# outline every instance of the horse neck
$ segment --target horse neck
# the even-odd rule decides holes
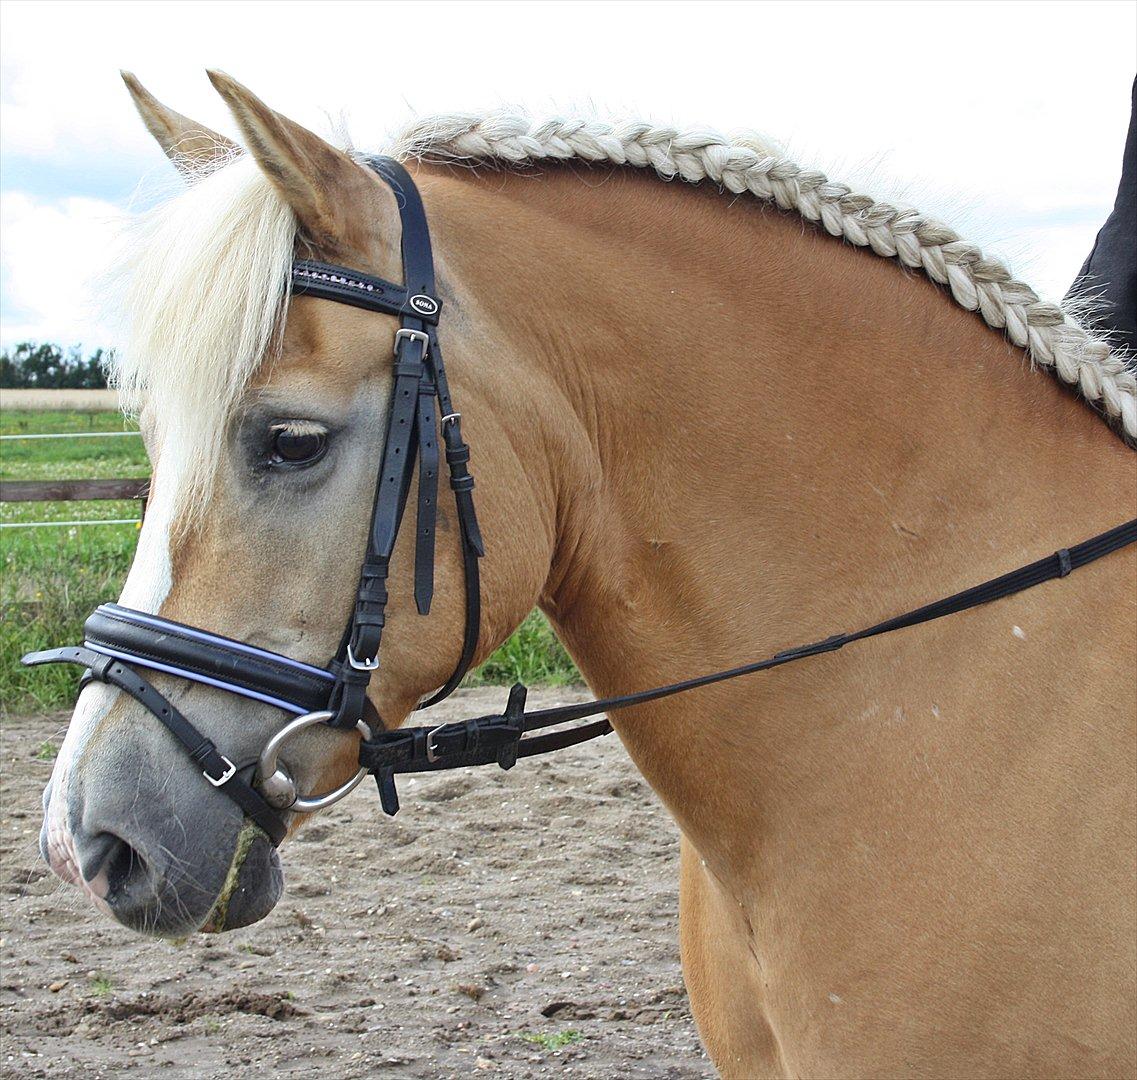
[[[546,454],[525,450],[548,468],[556,494],[556,547],[541,601],[595,691],[608,696],[739,664],[794,644],[865,625],[996,575],[1109,527],[1131,513],[1135,458],[1095,415],[939,289],[880,257],[844,246],[792,217],[710,191],[614,171],[598,186],[556,169],[538,179],[509,176],[451,181],[462,189],[464,235],[448,256],[455,278],[506,314],[495,329],[539,375],[545,399],[532,409]],[[776,787],[761,765],[789,752],[805,730],[798,676],[749,679],[616,714],[611,718],[639,766],[697,843],[730,819],[749,829]],[[864,673],[850,651],[841,665],[824,669],[824,694],[837,699],[853,690]],[[487,367],[482,377],[518,379]]]

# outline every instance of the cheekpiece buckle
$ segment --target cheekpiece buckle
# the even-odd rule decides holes
[[[229,781],[235,774],[237,769],[233,762],[224,755],[220,755],[225,768],[220,777],[215,778],[209,774],[207,770],[203,770],[202,774],[212,786],[219,788]]]
[[[396,331],[394,340],[393,351],[396,356],[398,355],[400,339],[413,340],[418,340],[422,344],[423,350],[423,357],[425,358],[429,351],[430,338],[428,334],[424,332],[408,328],[401,328]]]

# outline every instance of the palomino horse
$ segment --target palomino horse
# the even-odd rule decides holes
[[[473,446],[485,547],[479,656],[486,656],[538,602],[597,692],[615,694],[733,665],[792,643],[887,616],[998,574],[1134,516],[1137,397],[1132,371],[1061,312],[945,228],[794,167],[772,144],[654,128],[488,116],[440,119],[411,132],[400,151],[414,166],[434,235],[451,380]],[[1058,583],[839,653],[617,714],[618,735],[681,828],[681,944],[685,977],[702,1038],[721,1073],[732,1076],[1129,1076],[1135,1062],[1135,556],[1133,547]],[[144,121],[194,184],[141,221],[123,259],[129,339],[115,375],[138,406],[155,474],[153,501],[121,602],[315,663],[334,653],[354,595],[389,393],[393,318],[287,292],[294,253],[398,277],[399,221],[391,191],[350,157],[272,110],[227,76],[213,74],[250,153],[162,106],[128,77]],[[250,924],[270,911],[282,887],[276,851],[207,783],[144,709],[101,684],[84,689],[47,793],[43,849],[53,867],[126,925],[161,936]],[[396,548],[383,668],[370,697],[389,728],[451,673],[461,643],[463,578],[452,509],[441,506],[436,604],[424,620],[412,610],[409,537]],[[276,710],[160,676],[163,691],[228,753],[253,758],[281,721]],[[290,744],[290,768],[306,792],[338,784],[354,770],[355,737],[323,730]],[[281,434],[321,449],[291,468],[278,452]],[[1104,413],[1119,435],[1025,351]],[[662,185],[651,173],[712,183]]]

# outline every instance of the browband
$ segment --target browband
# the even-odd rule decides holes
[[[438,298],[423,292],[413,293],[407,288],[361,272],[310,260],[298,260],[293,263],[291,274],[293,295],[310,295],[396,316],[415,317],[435,327],[438,323],[442,305]]]

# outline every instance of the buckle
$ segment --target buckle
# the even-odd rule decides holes
[[[457,411],[446,414],[440,418],[440,422],[443,427],[451,423],[456,423],[461,420],[462,413]]]
[[[347,646],[347,659],[350,667],[358,671],[374,671],[379,669],[379,659],[378,655],[369,660],[357,660],[353,652],[350,641]]]
[[[230,780],[236,774],[237,768],[230,759],[223,755],[220,756],[226,767],[221,776],[216,778],[211,776],[206,769],[202,774],[213,787],[220,787]]]
[[[393,351],[396,356],[398,355],[400,339],[413,340],[417,340],[421,342],[423,349],[423,358],[426,357],[429,351],[429,335],[424,332],[407,328],[401,328],[395,333]]]
[[[442,755],[437,750],[435,744],[435,736],[448,725],[444,724],[436,727],[429,731],[426,737],[425,743],[426,757],[428,762],[433,763],[438,761]]]

